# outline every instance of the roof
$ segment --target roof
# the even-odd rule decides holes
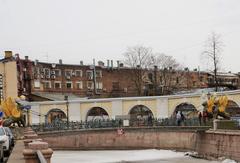
[[[219,72],[218,71],[217,76],[232,77],[237,77],[235,78],[239,77],[235,74],[226,72]],[[214,73],[210,72],[207,74],[214,75]]]
[[[33,95],[41,97],[54,101],[61,101],[65,99],[65,96],[68,96],[68,99],[71,100],[76,100],[87,99],[87,97],[83,98],[79,96],[69,93],[68,94],[64,93],[65,94],[59,93],[55,93],[39,92],[32,92]]]

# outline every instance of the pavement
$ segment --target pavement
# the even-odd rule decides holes
[[[17,140],[13,149],[7,161],[9,163],[25,163],[25,161],[23,157],[23,153],[24,145],[23,140]]]

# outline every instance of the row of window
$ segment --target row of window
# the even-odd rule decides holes
[[[42,84],[43,88],[46,89],[52,89],[50,88],[59,89],[63,88],[72,89],[83,89],[84,87],[84,83],[86,83],[82,81],[74,82],[68,81],[62,84],[62,82],[60,81],[54,81],[53,83],[50,81],[43,81]],[[87,81],[86,84],[87,89],[94,89],[94,83],[91,81]],[[103,85],[102,82],[96,82],[96,89],[103,89]],[[34,86],[35,88],[39,88],[41,87],[41,83],[38,81],[34,81]]]
[[[83,71],[81,70],[68,70],[70,69],[63,70],[61,71],[60,69],[56,69],[50,70],[49,68],[45,68],[39,69],[41,68],[35,68],[34,71],[34,76],[40,77],[40,75],[49,76],[50,79],[50,76],[58,77],[62,76],[62,74],[66,77],[83,77]],[[93,70],[86,70],[86,77],[88,77],[90,79],[94,78],[93,77]],[[96,70],[96,77],[101,78],[102,76],[102,71],[100,70]]]

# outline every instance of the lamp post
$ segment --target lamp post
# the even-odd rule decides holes
[[[69,130],[69,105],[68,96],[66,94],[64,97],[65,102],[66,100],[67,113],[67,127]]]

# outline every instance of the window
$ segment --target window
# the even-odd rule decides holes
[[[92,81],[88,81],[87,84],[87,88],[89,89],[93,89],[94,87],[93,82]]]
[[[101,70],[97,70],[96,73],[96,77],[97,77],[101,78],[102,76],[102,71]]]
[[[55,83],[54,81],[54,88],[56,89],[60,89],[61,87],[61,82],[60,81],[56,81]]]
[[[65,70],[65,76],[67,77],[72,75],[72,70]]]
[[[102,89],[103,87],[103,86],[102,82],[96,82],[96,89]]]
[[[61,75],[61,71],[58,69],[53,70],[55,71],[55,75],[56,77],[60,77]]]
[[[87,79],[93,79],[93,71],[89,70],[87,70],[86,73]]]
[[[39,68],[35,67],[34,70],[34,76],[35,78],[39,78],[40,76],[40,72]]]
[[[68,89],[72,89],[72,82],[66,82],[66,88]]]
[[[50,70],[48,68],[44,68],[44,72],[46,76],[50,76]]]
[[[75,72],[75,76],[78,77],[82,77],[82,70],[76,70]]]
[[[83,85],[82,81],[78,81],[80,82],[76,82],[76,88],[79,89],[83,89]]]
[[[35,80],[34,83],[34,87],[36,88],[40,88],[40,81],[39,80]]]
[[[44,89],[48,89],[51,88],[51,84],[50,81],[47,81],[43,82],[43,87]]]

